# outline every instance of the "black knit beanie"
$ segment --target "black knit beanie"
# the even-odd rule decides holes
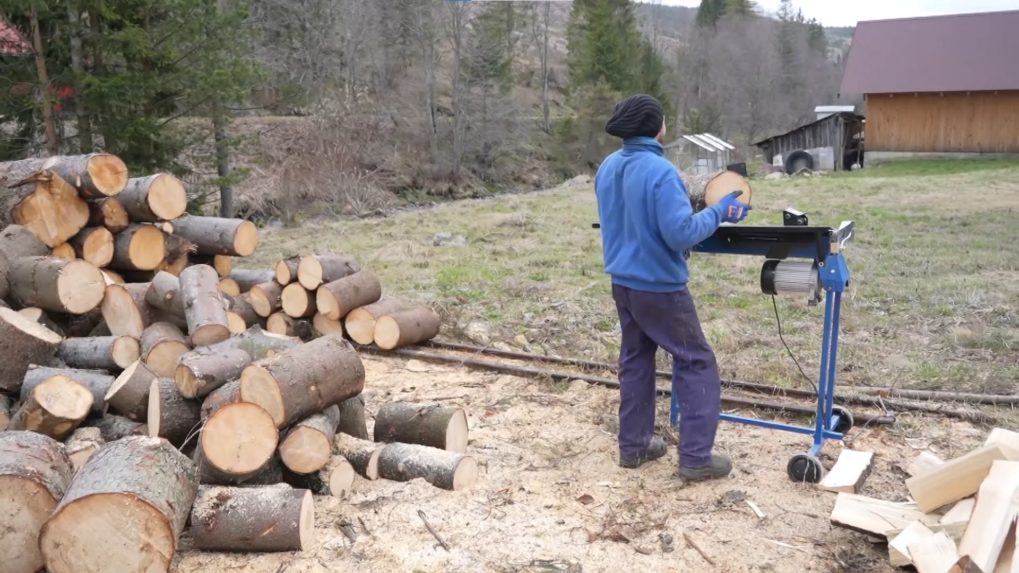
[[[612,115],[606,124],[605,131],[609,134],[624,139],[639,136],[656,137],[660,131],[663,123],[664,112],[661,103],[655,98],[649,95],[639,94],[623,100],[616,104]]]

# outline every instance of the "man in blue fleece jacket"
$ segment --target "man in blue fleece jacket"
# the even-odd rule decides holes
[[[673,356],[673,391],[680,399],[679,475],[688,481],[724,477],[732,470],[729,457],[711,454],[720,413],[720,379],[714,353],[704,337],[687,284],[689,275],[687,261],[691,248],[714,233],[722,222],[739,223],[751,208],[737,201],[738,192],[695,214],[677,169],[664,157],[661,141],[666,131],[661,103],[649,95],[635,95],[617,104],[605,131],[624,140],[622,148],[608,156],[600,166],[595,181],[606,271],[612,278],[612,288],[622,330],[619,370],[621,396],[619,440],[620,466],[634,468],[666,454],[665,442],[653,433],[655,414],[655,354],[660,346]]]

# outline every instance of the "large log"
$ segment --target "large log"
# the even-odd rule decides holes
[[[320,413],[309,416],[293,425],[279,445],[279,455],[282,462],[289,470],[299,474],[308,474],[322,469],[330,460],[333,440],[339,420],[339,408],[334,405],[327,408]]]
[[[252,287],[249,292],[251,305],[259,316],[266,318],[281,309],[282,302],[281,297],[283,288],[278,282],[267,282]]]
[[[180,356],[190,350],[186,337],[176,325],[166,322],[155,322],[144,329],[140,340],[141,358],[153,373],[161,377],[173,377]]]
[[[79,470],[91,456],[103,446],[105,442],[102,437],[102,433],[100,429],[95,427],[78,427],[66,441],[65,450],[71,462],[74,471]]]
[[[49,248],[64,243],[86,225],[89,216],[88,205],[78,194],[77,190],[63,179],[51,171],[40,171],[22,161],[0,163],[0,224],[16,223],[27,228]]]
[[[184,270],[180,277],[180,290],[188,326],[188,332],[194,346],[203,346],[213,344],[229,338],[230,334],[228,326],[224,301],[218,287],[218,277],[215,270],[207,265],[195,265]]]
[[[53,257],[24,257],[11,262],[9,277],[12,296],[23,306],[34,306],[50,311],[74,314],[83,314],[97,307],[103,299],[106,286],[102,273],[93,265],[81,260],[69,261]]]
[[[157,436],[166,439],[178,447],[182,447],[190,436],[197,431],[201,423],[200,410],[200,405],[198,401],[188,399],[181,395],[173,380],[169,378],[160,378],[152,381],[149,391],[148,401],[147,424],[150,436]]]
[[[105,396],[105,400],[114,411],[135,421],[146,421],[148,412],[148,396],[151,383],[159,377],[147,367],[142,360],[138,360],[129,366],[117,377]]]
[[[106,227],[97,226],[93,227],[86,227],[69,240],[68,244],[73,248],[75,256],[101,268],[109,265],[112,261],[114,253],[114,236]]]
[[[93,404],[93,396],[84,386],[68,377],[58,375],[46,379],[27,392],[19,408],[12,417],[7,430],[28,430],[47,435],[58,440],[63,440],[86,418]]]
[[[240,380],[234,380],[223,385],[209,393],[202,402],[200,413],[202,419],[205,420],[221,408],[228,405],[240,402]]]
[[[247,220],[194,216],[184,216],[173,221],[175,233],[185,238],[196,246],[196,253],[203,255],[218,255],[249,256],[254,252],[258,242],[258,236],[257,229],[254,224]]]
[[[0,527],[4,531],[0,538],[0,553],[3,557],[3,571],[10,573],[35,573],[43,568],[44,562],[38,543],[39,532],[69,486],[73,473],[73,466],[60,443],[44,435],[32,432],[11,432],[0,433],[0,513]]]
[[[202,486],[192,508],[190,533],[195,549],[210,551],[240,551],[255,552],[298,551],[310,547],[314,529],[314,505],[312,493],[306,489],[294,489],[284,483],[270,486],[238,488],[218,486]]]
[[[367,430],[365,411],[365,403],[363,395],[360,394],[343,401],[339,404],[340,416],[340,421],[337,431],[365,440],[369,439],[369,434]]]
[[[976,503],[970,522],[958,547],[958,552],[961,557],[960,564],[963,571],[976,571],[991,572],[995,570],[999,555],[1005,543],[1006,536],[1010,533],[1010,527],[1015,520],[1019,498],[1019,461],[1000,461],[994,461],[987,476],[980,485]]]
[[[230,278],[234,280],[242,292],[248,292],[253,286],[274,280],[274,271],[267,269],[234,269],[230,274]]]
[[[128,171],[124,162],[117,156],[106,153],[90,153],[90,154],[26,159],[17,163],[23,163],[31,169],[39,171],[48,170],[53,172],[75,188],[82,197],[91,199],[116,196],[123,190],[128,180]]]
[[[339,455],[333,455],[325,467],[319,471],[308,474],[299,474],[287,471],[283,472],[282,477],[287,483],[294,487],[307,489],[318,495],[332,496],[338,498],[343,498],[351,491],[355,474],[353,467],[347,459]]]
[[[399,442],[424,445],[461,453],[465,452],[468,439],[468,427],[466,412],[458,406],[438,404],[422,404],[406,402],[390,402],[381,407],[375,417],[374,438],[376,442]]]
[[[102,415],[105,411],[105,395],[116,379],[105,370],[53,367],[30,365],[25,375],[21,390],[21,399],[25,400],[34,388],[47,379],[58,376],[62,376],[72,379],[90,392],[93,397],[92,408],[92,413]]]
[[[156,222],[176,219],[186,213],[187,198],[184,186],[179,179],[168,173],[158,173],[145,177],[131,178],[118,198],[121,202],[132,220],[136,222]]]
[[[315,293],[307,290],[299,283],[292,283],[283,288],[281,295],[281,304],[283,311],[289,316],[295,318],[311,317],[316,311],[316,297]]]
[[[8,308],[0,308],[0,354],[3,358],[0,362],[0,390],[12,392],[19,389],[30,364],[46,364],[52,360],[61,340],[60,336],[41,325]]]
[[[285,286],[297,280],[298,276],[298,270],[301,256],[293,256],[287,258],[281,259],[274,265],[274,278],[280,285]]]
[[[332,319],[339,320],[356,308],[365,306],[378,301],[381,297],[381,285],[376,275],[366,269],[323,285],[318,288],[316,295],[316,300],[318,311]]]
[[[374,342],[374,333],[376,320],[383,316],[409,308],[409,304],[402,300],[390,297],[384,297],[376,302],[351,310],[344,319],[344,326],[345,330],[352,340],[362,345],[367,345]]]
[[[223,405],[204,420],[195,455],[202,483],[237,484],[256,475],[266,468],[275,454],[279,436],[273,420],[260,406],[245,402]]]
[[[94,427],[99,430],[102,438],[105,442],[112,442],[128,436],[143,436],[148,435],[148,430],[146,425],[129,419],[129,418],[108,413],[101,418],[87,420],[88,427]]]
[[[195,468],[191,461],[164,440],[150,437],[128,437],[106,445],[90,459],[78,473],[52,516],[43,527],[40,542],[47,569],[53,573],[84,573],[112,571],[168,571],[181,533],[186,522],[197,491],[198,483]]]
[[[131,222],[128,214],[122,203],[116,197],[110,197],[89,202],[88,206],[89,212],[88,225],[105,227],[113,234],[119,233],[128,227]]]
[[[337,453],[347,459],[357,473],[368,480],[376,480],[379,476],[378,461],[380,453],[385,444],[381,444],[367,440],[361,439],[345,434],[338,434],[334,440],[334,446]]]
[[[300,257],[297,271],[297,279],[304,288],[313,291],[323,284],[332,282],[360,271],[361,267],[354,257],[345,254],[327,253],[322,253]]]
[[[12,224],[0,231],[0,299],[6,298],[9,293],[9,286],[8,275],[11,262],[21,257],[34,256],[47,256],[50,252],[49,248],[44,244],[28,229],[20,225]]]
[[[407,481],[421,477],[436,487],[454,491],[466,488],[473,484],[479,475],[476,461],[473,457],[426,446],[412,444],[390,443],[382,448],[378,460],[379,477],[396,481]]]
[[[379,318],[375,323],[374,340],[376,345],[385,350],[389,350],[430,340],[438,334],[440,327],[440,320],[437,314],[425,306],[411,309],[399,311]]]
[[[348,342],[337,334],[319,338],[308,343],[283,352],[261,364],[257,363],[246,367],[241,376],[241,396],[243,400],[261,405],[271,415],[277,426],[282,428],[300,419],[360,393],[364,386],[365,371],[360,359]]]
[[[140,357],[140,348],[138,339],[127,336],[114,336],[69,338],[64,340],[60,343],[57,352],[57,357],[67,365],[74,368],[114,370],[124,369]]]
[[[149,224],[132,224],[115,236],[114,253],[110,266],[116,269],[150,271],[158,268],[165,258],[167,253],[164,232],[157,227]]]
[[[197,348],[181,356],[174,374],[175,381],[182,394],[187,397],[204,397],[217,388],[229,381],[238,379],[244,368],[255,360],[259,360],[299,345],[300,340],[267,332],[256,326],[249,329],[243,333],[211,346]]]

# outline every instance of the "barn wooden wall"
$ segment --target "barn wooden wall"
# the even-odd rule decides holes
[[[887,94],[868,94],[867,101],[865,138],[867,151],[934,152],[1000,152],[1019,153],[1019,91],[995,92],[895,94],[891,97]]]

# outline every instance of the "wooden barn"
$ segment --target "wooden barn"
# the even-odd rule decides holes
[[[900,157],[1019,153],[1019,33],[1019,10],[999,12],[858,22],[841,84],[842,95],[863,94],[866,102],[866,142],[868,163]]]
[[[792,174],[804,169],[832,171],[833,170],[848,170],[855,163],[863,163],[863,117],[849,111],[838,111],[829,113],[817,113],[820,117],[814,121],[795,128],[788,132],[770,137],[753,143],[762,153],[766,161],[784,168],[787,173]]]

